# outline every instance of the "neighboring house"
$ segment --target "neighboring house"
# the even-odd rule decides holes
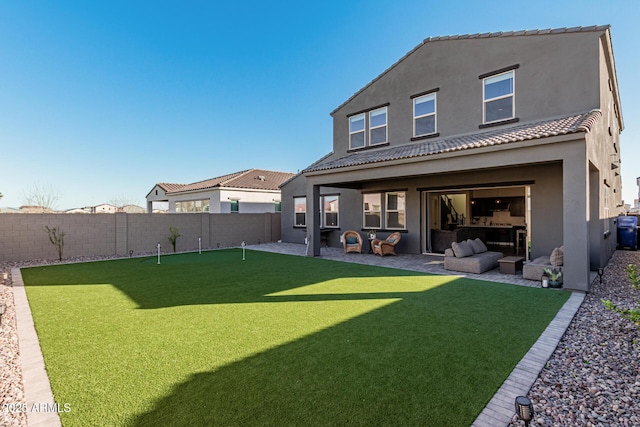
[[[250,169],[235,173],[190,184],[180,184],[158,183],[147,195],[147,212],[152,212],[155,202],[168,203],[168,213],[195,213],[199,212],[220,213],[251,213],[280,212],[281,206],[280,185],[295,175],[290,173],[256,169]]]
[[[99,204],[101,205],[82,207],[84,208],[75,208],[65,211],[65,213],[87,213],[91,214],[102,213],[117,213],[121,212],[130,213],[146,213],[146,210],[142,207],[135,205],[131,204],[119,207],[109,204]]]
[[[34,205],[23,205],[18,209],[22,213],[56,213],[58,212],[50,208],[44,206]]]
[[[351,228],[364,234],[375,229],[379,238],[399,230],[403,234],[396,251],[408,253],[439,253],[466,228],[510,249],[517,228],[525,238],[532,258],[550,254],[553,249],[564,244],[564,287],[588,291],[590,284],[590,271],[605,266],[616,247],[615,217],[622,211],[619,134],[624,129],[609,25],[428,38],[333,111],[334,132],[333,151],[282,186],[282,241],[301,242],[310,237],[310,255],[320,255],[320,238],[327,236],[329,245],[338,246],[340,233]]]

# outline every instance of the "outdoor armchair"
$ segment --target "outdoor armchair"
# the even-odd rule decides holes
[[[345,254],[349,252],[353,252],[362,253],[362,248],[363,240],[361,236],[358,232],[351,230],[344,232],[342,236],[342,242]]]
[[[396,255],[395,251],[395,247],[401,239],[401,235],[399,232],[395,232],[390,235],[385,240],[379,239],[375,239],[371,241],[371,246],[373,253],[381,256],[390,255]]]

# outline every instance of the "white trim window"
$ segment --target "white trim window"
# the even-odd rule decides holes
[[[294,197],[294,227],[306,227],[306,197]]]
[[[436,93],[429,94],[414,98],[413,102],[414,114],[414,137],[415,137],[433,134],[437,132],[436,117]]]
[[[369,119],[370,137],[369,139],[370,145],[382,144],[387,142],[387,107],[383,107],[369,112]]]
[[[363,220],[364,228],[375,229],[380,229],[382,224],[382,218],[381,193],[371,193],[369,194],[363,194]]]
[[[406,211],[405,192],[390,192],[386,194],[386,210],[385,214],[386,226],[387,229],[405,229],[406,227],[405,215]]]
[[[350,117],[349,120],[349,128],[350,148],[353,149],[361,148],[365,146],[365,114],[361,113]]]
[[[363,228],[370,229],[385,229],[402,230],[406,229],[406,193],[403,191],[393,191],[395,192],[377,193],[371,193],[363,194]],[[381,205],[384,199],[384,206]]]
[[[503,73],[484,78],[483,81],[483,123],[492,123],[510,119],[515,117],[515,93],[514,89],[515,85],[515,71],[511,70]]]
[[[321,197],[321,221],[320,228],[339,228],[339,195],[328,195]]]

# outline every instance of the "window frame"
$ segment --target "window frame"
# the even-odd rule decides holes
[[[365,129],[368,124],[368,134],[369,138],[368,143],[369,146],[375,146],[388,143],[388,107],[384,106],[379,108],[374,109],[368,112],[368,123],[365,123]],[[373,131],[381,128],[385,128],[385,137],[383,141],[373,143]],[[384,109],[384,124],[380,125],[372,126],[372,116],[374,116],[374,113],[379,113],[375,115],[380,115]],[[365,146],[367,146],[367,142],[365,139]]]
[[[382,193],[364,193],[363,196],[363,219],[362,217],[363,225],[363,229],[370,229],[377,230],[382,228],[382,223],[383,219],[382,212]],[[368,210],[366,208],[367,202],[365,202],[365,196],[377,196],[378,210],[371,209],[370,205]],[[367,214],[371,216],[375,215],[377,213],[378,215],[378,225],[376,226],[367,225]]]
[[[340,194],[328,194],[320,196],[320,210],[321,208],[320,217],[320,228],[339,228],[340,224],[339,214],[340,210]],[[327,198],[334,198],[337,202],[337,211],[327,211],[326,204]],[[336,225],[327,225],[327,213],[335,214],[336,220]]]
[[[516,67],[511,69],[486,75],[482,77],[482,103],[483,124],[486,125],[511,120],[515,118],[515,73]],[[511,74],[511,92],[505,95],[501,95],[487,99],[486,96],[486,91],[487,81],[507,74]],[[487,105],[491,102],[493,102],[511,97],[511,115],[508,117],[500,118],[495,120],[487,121]]]
[[[394,190],[392,191],[383,191],[379,192],[363,193],[363,200],[362,204],[363,214],[362,218],[363,222],[363,229],[372,230],[382,230],[405,231],[407,230],[406,216],[407,209],[406,208],[406,200],[407,190]],[[375,212],[370,209],[365,211],[365,205],[364,196],[368,195],[379,195],[380,205],[380,227],[366,226],[366,212]],[[388,196],[393,194],[403,194],[402,198],[404,201],[404,205],[402,209],[389,209]],[[398,216],[403,218],[403,223],[402,227],[389,227],[389,213],[398,213]]]
[[[413,98],[413,137],[422,137],[437,134],[437,92],[433,92],[419,96]],[[432,97],[434,104],[434,109],[433,113],[418,115],[416,113],[416,105],[418,100]],[[417,126],[416,126],[418,119],[429,117],[430,116],[434,116],[434,130],[433,132],[418,134],[417,131]]]
[[[305,227],[307,226],[306,221],[306,196],[298,196],[293,198],[294,200],[294,227]],[[298,216],[299,214],[303,215],[302,218],[304,219],[304,223],[302,223],[298,224]],[[295,208],[298,206],[303,206],[305,210],[301,210],[299,211]],[[300,200],[303,202],[299,204],[297,203],[296,203],[296,200]]]
[[[349,116],[349,148],[353,150],[361,149],[367,147],[367,137],[366,139],[367,131],[367,122],[366,120],[367,116],[365,112],[360,113]],[[352,121],[356,119],[356,118],[362,116],[363,128],[360,130],[355,130],[357,131],[352,130]],[[352,143],[354,134],[363,134],[363,141],[361,146],[354,147]]]
[[[386,229],[393,230],[406,230],[406,192],[402,191],[391,191],[385,193],[385,225]],[[389,209],[389,196],[394,194],[398,195],[402,193],[402,200],[404,200],[404,204],[403,209],[399,209],[397,206],[396,209]],[[402,227],[393,227],[389,226],[389,213],[397,213],[399,218],[402,211],[402,216],[403,220],[402,223]],[[397,198],[400,199],[400,197]]]

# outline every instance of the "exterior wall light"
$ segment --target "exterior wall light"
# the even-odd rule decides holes
[[[534,411],[533,410],[533,406],[531,402],[527,397],[523,396],[518,396],[515,400],[515,411],[519,418],[525,422],[525,427],[528,427],[530,422],[533,418]]]

